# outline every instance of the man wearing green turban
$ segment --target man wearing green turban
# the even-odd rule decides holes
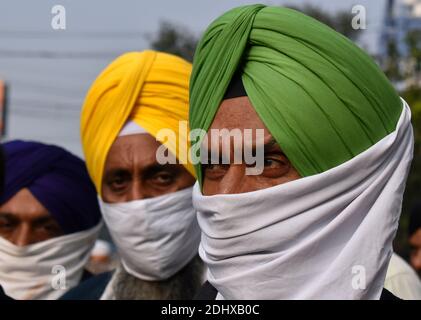
[[[199,44],[195,55],[190,83],[190,127],[193,132],[199,129],[209,133],[195,142],[201,144],[200,161],[195,167],[198,180],[193,192],[193,203],[197,210],[202,236],[199,252],[209,270],[205,292],[213,291],[217,299],[378,299],[387,295],[383,285],[392,250],[392,242],[397,229],[405,183],[413,154],[413,139],[409,107],[398,95],[383,73],[368,55],[346,38],[318,21],[291,9],[257,5],[236,8],[222,15],[209,26]],[[248,147],[262,165],[261,170],[250,174],[248,161],[232,161],[232,154],[243,153],[245,160]],[[230,135],[228,150],[224,134],[234,130],[243,132],[243,141],[239,145]],[[245,137],[248,129],[256,134],[250,139]]]

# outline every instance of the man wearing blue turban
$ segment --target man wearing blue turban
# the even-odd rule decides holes
[[[4,190],[0,197],[0,283],[7,295],[15,299],[57,299],[69,289],[77,285],[86,275],[84,268],[87,262],[101,226],[101,217],[95,189],[88,175],[84,162],[60,147],[33,142],[11,141],[3,145],[5,160],[5,179]]]

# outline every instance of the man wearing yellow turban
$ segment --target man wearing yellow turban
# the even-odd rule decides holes
[[[98,291],[100,299],[188,299],[193,297],[201,282],[202,265],[197,255],[200,233],[192,203],[192,186],[195,181],[193,166],[187,160],[187,130],[179,130],[188,118],[188,95],[191,64],[173,55],[152,51],[127,53],[117,58],[99,75],[88,92],[81,115],[81,137],[88,170],[99,195],[102,214],[121,258],[121,264],[110,278],[102,282],[100,291],[96,285],[85,284],[85,291]],[[156,156],[163,147],[176,158],[176,163],[161,163]],[[177,139],[163,139],[162,130],[170,130]]]

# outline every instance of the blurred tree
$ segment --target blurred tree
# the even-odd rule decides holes
[[[159,26],[157,33],[152,36],[147,36],[152,49],[170,53],[180,56],[189,61],[193,60],[194,53],[199,39],[191,31],[184,27],[167,21],[162,21]],[[359,30],[353,29],[351,23],[353,16],[351,12],[345,11],[340,11],[331,14],[317,7],[310,5],[305,5],[302,7],[298,7],[291,5],[286,6],[299,11],[300,11],[319,20],[320,21],[328,25],[337,31],[343,34],[352,40],[356,40],[360,36]]]
[[[154,36],[149,38],[150,44],[152,49],[177,55],[191,62],[193,59],[194,53],[198,42],[198,38],[190,31],[184,27],[167,21],[164,21],[160,23],[158,31]]]
[[[395,250],[405,257],[408,257],[409,251],[407,236],[409,218],[409,214],[414,204],[421,199],[421,30],[414,30],[409,31],[405,38],[407,49],[407,56],[403,57],[396,56],[396,59],[402,61],[405,67],[401,75],[405,79],[406,87],[400,94],[404,98],[411,108],[415,142],[414,147],[414,156],[407,182],[403,205],[402,216],[399,230],[395,242]]]
[[[357,40],[360,35],[359,29],[354,29],[351,23],[354,16],[351,12],[351,10],[347,11],[345,10],[339,11],[332,13],[327,12],[320,8],[309,4],[299,7],[292,5],[286,5],[286,7],[299,11],[316,19],[324,23],[345,36],[354,41]]]
[[[412,116],[412,121],[414,132],[414,138],[415,142],[414,147],[414,156],[407,182],[404,198],[402,212],[402,216],[399,229],[395,241],[395,250],[400,254],[406,258],[408,258],[409,253],[408,238],[408,232],[407,234],[409,219],[409,214],[414,204],[421,199],[421,88],[417,86],[412,86],[400,93],[403,98],[404,98],[411,108]]]
[[[387,49],[386,56],[385,60],[383,64],[383,68],[386,75],[391,81],[398,81],[402,79],[402,75],[401,73],[399,64],[400,58],[399,52],[397,46],[396,41],[392,39],[390,39],[387,44]]]
[[[419,86],[420,82],[421,62],[421,30],[415,29],[408,32],[405,38],[406,43],[408,51],[408,55],[406,63],[407,67],[405,76],[412,81],[411,85],[415,84]]]

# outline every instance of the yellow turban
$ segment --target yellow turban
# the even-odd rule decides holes
[[[88,93],[83,106],[81,117],[81,137],[88,170],[99,194],[101,193],[102,176],[107,155],[110,148],[127,121],[132,120],[157,139],[158,130],[165,129],[172,129],[180,143],[177,149],[177,143],[169,139],[158,140],[166,146],[180,161],[194,177],[194,171],[193,166],[187,162],[188,130],[179,130],[179,121],[188,121],[189,89],[189,79],[191,71],[191,64],[181,58],[168,54],[152,51],[126,53],[114,60],[95,80]]]

